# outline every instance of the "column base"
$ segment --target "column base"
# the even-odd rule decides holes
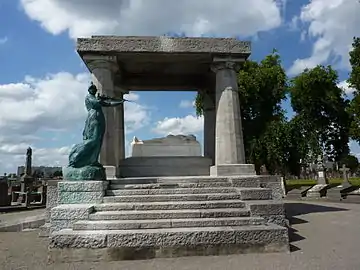
[[[255,167],[254,164],[224,164],[220,165],[210,166],[210,175],[213,176],[231,176],[252,175],[256,175]]]
[[[106,178],[109,179],[116,179],[116,167],[114,166],[104,166],[106,174]]]

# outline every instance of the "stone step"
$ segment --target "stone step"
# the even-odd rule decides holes
[[[272,198],[272,190],[268,188],[239,188],[238,187],[237,192],[239,192],[242,200],[271,200]]]
[[[111,184],[147,184],[162,183],[166,184],[166,183],[170,184],[187,183],[198,183],[221,182],[229,182],[228,177],[205,176],[177,176],[173,177],[135,177],[121,178],[110,180]]]
[[[68,260],[76,260],[80,254],[88,257],[81,257],[85,260],[92,260],[96,257],[100,257],[104,260],[113,260],[147,259],[157,257],[165,257],[188,256],[229,254],[255,252],[259,253],[268,252],[289,252],[288,236],[288,232],[287,228],[272,224],[268,225],[241,226],[221,227],[198,227],[176,228],[150,229],[126,230],[76,230],[66,229],[55,232],[50,236],[49,251],[49,259],[52,260],[60,256],[69,255]],[[76,249],[76,253],[66,251],[70,249]]]
[[[179,201],[157,202],[131,203],[104,203],[95,205],[94,207],[96,211],[112,211],[135,210],[168,210],[191,209],[200,209],[223,208],[243,208],[246,206],[245,202],[238,200],[221,200],[219,201],[215,200],[210,201]]]
[[[156,189],[177,188],[197,188],[218,187],[232,187],[232,184],[229,182],[219,182],[197,183],[172,183],[174,184],[167,183],[169,184],[161,183],[139,184],[120,184],[116,182],[109,185],[111,190],[126,189]]]
[[[104,203],[128,202],[151,202],[174,201],[200,201],[223,200],[232,200],[241,199],[241,195],[238,193],[212,193],[210,194],[177,194],[155,195],[143,195],[121,196],[108,196],[104,197]]]
[[[108,190],[105,195],[114,196],[119,196],[142,195],[154,195],[175,194],[200,194],[223,193],[236,193],[236,189],[235,188],[231,188],[225,187],[226,188],[212,187],[208,187],[204,188],[171,188],[149,189],[124,189]]]
[[[266,223],[265,219],[258,217],[232,217],[228,218],[204,218],[182,219],[169,219],[147,220],[110,220],[82,221],[78,221],[73,224],[73,230],[121,230],[144,229],[172,228],[197,227],[241,226],[258,225],[262,225]]]
[[[285,210],[284,203],[283,201],[269,200],[259,200],[255,201],[246,201],[246,206],[250,209],[252,216],[259,216],[278,215],[285,215]]]
[[[148,210],[140,211],[142,210],[134,211],[99,211],[89,215],[90,220],[133,220],[156,219],[177,219],[200,218],[206,218],[229,217],[246,217],[250,216],[250,212],[248,209],[240,208],[220,208],[216,209],[193,209],[171,210]]]

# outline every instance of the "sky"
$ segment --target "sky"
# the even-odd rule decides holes
[[[289,76],[297,75],[305,68],[311,68],[319,64],[331,64],[339,73],[339,84],[351,99],[351,91],[345,81],[349,72],[348,54],[353,36],[360,36],[360,2],[356,0],[181,0],[0,0],[0,173],[15,172],[17,167],[24,164],[27,146],[33,147],[33,165],[56,166],[66,166],[69,151],[73,144],[80,142],[85,117],[84,100],[90,81],[90,74],[75,50],[76,38],[94,35],[162,35],[170,33],[180,33],[187,36],[236,37],[253,42],[251,59],[260,60],[276,48],[281,55],[284,67]],[[129,154],[131,138],[147,139],[174,134],[194,134],[202,144],[203,119],[196,117],[193,102],[196,92],[135,92],[130,93],[127,98],[137,102],[125,104],[126,138],[126,149]],[[350,142],[352,153],[360,155],[360,147],[356,142]],[[289,117],[293,114],[288,100],[282,104]]]

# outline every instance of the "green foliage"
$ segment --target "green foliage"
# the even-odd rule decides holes
[[[290,90],[291,104],[298,117],[302,119],[303,136],[312,138],[310,148],[319,151],[324,151],[332,159],[337,160],[345,154],[348,154],[349,150],[348,144],[349,138],[349,131],[350,117],[347,111],[348,103],[343,97],[343,90],[337,86],[338,82],[338,73],[329,66],[325,67],[320,65],[312,69],[305,71],[291,80]]]
[[[244,139],[246,154],[248,161],[254,163],[258,169],[264,163],[270,172],[278,171],[282,166],[285,157],[277,147],[279,141],[283,141],[285,136],[284,129],[284,112],[281,108],[281,102],[286,98],[287,88],[287,79],[285,71],[281,65],[280,56],[275,49],[271,54],[267,56],[259,63],[252,61],[246,61],[240,71],[238,76],[239,96],[243,121]]]
[[[360,38],[354,37],[352,45],[352,49],[349,54],[350,58],[349,59],[351,67],[351,71],[349,77],[347,81],[350,87],[354,89],[354,96],[350,103],[349,112],[352,117],[352,120],[350,128],[350,137],[360,143]]]
[[[354,126],[353,116],[349,108],[349,101],[344,99],[342,89],[338,87],[338,73],[329,66],[325,67],[320,65],[312,69],[304,71],[289,82],[284,69],[281,64],[280,55],[275,50],[259,62],[249,60],[244,63],[238,74],[238,86],[245,147],[247,162],[254,164],[258,172],[261,165],[265,165],[270,173],[283,174],[290,173],[294,175],[300,175],[300,163],[314,162],[320,153],[326,152],[330,159],[337,161],[349,154],[348,140],[352,122]],[[291,97],[291,102],[295,115],[291,120],[287,120],[280,104],[287,96]],[[204,98],[203,93],[198,93],[195,102],[196,112],[198,116],[202,115]],[[356,40],[357,51],[356,55],[357,59],[350,63],[360,66],[360,41]],[[358,95],[358,105],[354,114],[359,115],[358,123],[360,123],[360,95]],[[354,85],[360,86],[360,80],[354,78]],[[357,75],[352,77],[360,79],[360,70]],[[358,137],[360,143],[360,131]]]
[[[349,168],[352,173],[355,173],[357,170],[359,166],[359,161],[356,156],[351,155],[347,155],[340,159],[339,165],[342,166],[344,163],[346,167]]]

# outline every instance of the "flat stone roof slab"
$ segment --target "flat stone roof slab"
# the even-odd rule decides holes
[[[154,53],[199,54],[231,55],[237,57],[248,57],[251,52],[251,43],[248,41],[241,41],[234,38],[193,38],[183,37],[181,38],[162,36],[155,37],[155,36],[144,37],[140,36],[93,36],[90,38],[79,38],[77,41],[77,51],[81,56],[87,53],[114,53],[118,54],[127,53]]]

